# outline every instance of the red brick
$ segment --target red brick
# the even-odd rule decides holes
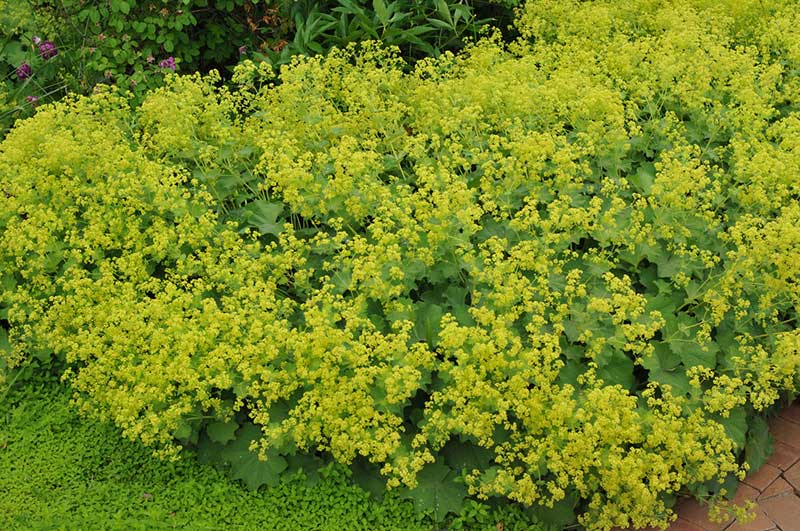
[[[776,441],[782,442],[791,446],[800,447],[800,424],[793,422],[782,417],[778,417],[770,420],[770,431]]]
[[[783,473],[783,477],[793,486],[796,492],[800,492],[800,461],[791,467]]]
[[[780,412],[780,416],[798,424],[800,424],[800,401],[795,401],[792,405],[785,409]]]
[[[762,500],[776,496],[789,493],[794,494],[794,487],[781,477],[779,477],[764,490],[758,500]]]
[[[685,498],[676,505],[675,511],[680,518],[692,523],[706,531],[723,531],[731,521],[730,518],[723,523],[716,523],[709,520],[708,515],[708,505],[702,505],[694,499]]]
[[[774,523],[758,505],[754,510],[756,514],[756,518],[752,521],[748,523],[744,523],[734,522],[731,526],[726,529],[726,531],[768,531],[776,528]]]
[[[734,505],[743,506],[747,501],[751,501],[755,502],[760,494],[758,490],[750,486],[743,483],[739,483],[734,497],[731,501]]]
[[[777,496],[760,502],[760,506],[762,507],[769,518],[775,522],[776,525],[784,531],[789,531],[800,530],[800,498],[793,494],[789,495]]]
[[[685,520],[679,518],[669,527],[667,531],[705,531],[700,527],[692,523]]]
[[[762,491],[768,487],[777,477],[781,475],[781,470],[778,468],[768,464],[765,464],[757,471],[748,475],[745,479],[744,482],[752,487]]]
[[[798,461],[800,460],[800,449],[782,442],[776,442],[774,445],[774,451],[767,463],[777,467],[785,471]]]

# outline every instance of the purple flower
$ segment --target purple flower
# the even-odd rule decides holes
[[[243,55],[247,53],[247,46],[243,46],[245,45],[241,46],[238,49],[240,55]]]
[[[36,105],[38,101],[39,98],[38,97],[33,95],[30,95],[26,97],[26,100],[32,105]]]
[[[174,71],[176,70],[176,65],[174,57],[171,56],[159,62],[158,66],[163,69],[169,68],[170,69]]]
[[[28,63],[24,62],[16,69],[16,76],[21,80],[28,79],[32,74],[32,68]]]
[[[39,45],[42,41],[42,39],[38,36],[34,36],[32,39],[34,45]]]
[[[45,41],[39,45],[39,53],[42,58],[46,60],[50,59],[58,54],[56,47],[51,41]]]

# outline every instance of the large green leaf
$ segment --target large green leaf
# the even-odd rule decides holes
[[[712,418],[724,427],[728,436],[736,443],[738,449],[744,448],[746,443],[746,435],[748,431],[748,424],[747,413],[743,407],[738,407],[730,411],[727,418],[715,414]]]
[[[701,366],[713,369],[717,363],[717,354],[719,350],[716,344],[712,342],[701,346],[695,338],[695,334],[698,329],[697,322],[694,318],[684,314],[680,314],[676,316],[667,316],[664,329],[665,343],[669,346],[670,350],[681,358],[684,367],[688,368],[696,366]]]
[[[229,422],[214,422],[209,424],[206,429],[208,435],[211,440],[219,443],[224,444],[234,439],[235,437],[235,433],[239,426],[236,422],[231,421]]]
[[[634,367],[633,361],[623,352],[613,349],[607,349],[595,358],[598,365],[597,376],[610,386],[618,384],[629,390],[633,389],[635,384]]]
[[[701,366],[712,369],[716,367],[719,349],[716,344],[712,342],[701,346],[697,341],[677,339],[672,339],[669,343],[671,349],[680,356],[683,364],[687,368]]]
[[[373,498],[381,502],[386,491],[386,483],[381,476],[379,472],[380,467],[372,464],[363,457],[357,457],[350,465],[353,482],[363,489],[371,494]]]
[[[547,529],[556,529],[560,530],[576,522],[577,518],[575,512],[575,508],[579,499],[574,491],[569,491],[563,499],[553,504],[553,508],[540,505],[535,505],[530,508],[530,511],[539,523],[545,524]]]
[[[736,338],[735,324],[726,319],[721,323],[717,327],[714,334],[715,342],[720,349],[719,364],[721,370],[730,370],[734,368],[732,359],[740,354],[740,346]]]
[[[769,432],[769,426],[762,416],[754,416],[749,423],[749,428],[747,434],[745,450],[745,461],[749,466],[751,471],[756,471],[764,465],[773,452],[773,439]]]
[[[465,470],[469,472],[475,469],[486,469],[492,461],[494,454],[490,449],[479,446],[471,441],[464,442],[453,439],[444,446],[441,451],[445,458],[446,463],[455,471]]]
[[[263,235],[269,234],[278,235],[283,229],[282,224],[277,220],[283,210],[283,204],[279,202],[270,202],[263,200],[257,200],[248,204],[238,212],[244,224],[255,228]]]
[[[440,323],[444,312],[440,305],[426,302],[416,304],[416,313],[414,333],[415,339],[426,341],[429,345],[434,346],[438,343],[438,335],[441,328]]]
[[[630,182],[634,185],[637,190],[642,192],[646,195],[650,194],[652,186],[654,182],[656,173],[655,166],[650,162],[646,162],[640,166],[635,173],[629,175]]]
[[[436,462],[426,466],[417,476],[418,485],[413,489],[405,489],[402,496],[412,500],[418,512],[430,514],[436,522],[441,522],[448,512],[458,513],[461,509],[464,501],[468,494],[466,486],[462,483],[456,481],[457,474],[451,468],[440,462]]]
[[[651,284],[658,290],[658,294],[646,294],[647,302],[646,309],[648,312],[653,311],[657,311],[661,313],[664,318],[668,320],[673,317],[679,307],[683,304],[684,300],[683,296],[666,286],[667,283],[662,280],[656,280]]]
[[[563,323],[565,335],[570,342],[575,342],[587,330],[596,330],[598,323],[597,315],[577,307],[571,311],[569,319],[565,320]]]
[[[256,490],[262,485],[275,486],[280,482],[280,474],[288,467],[287,461],[275,451],[267,451],[267,461],[261,461],[256,453],[249,449],[252,442],[261,438],[261,429],[251,423],[245,423],[236,434],[236,438],[221,451],[222,458],[231,466],[232,477],[240,479],[251,489]]]
[[[564,362],[564,366],[560,370],[557,381],[561,386],[570,385],[575,389],[579,389],[581,387],[578,383],[578,376],[586,372],[587,366],[579,360],[569,359]]]
[[[0,357],[10,354],[11,350],[11,346],[8,337],[7,331],[0,325]]]
[[[192,425],[186,421],[181,421],[180,423],[173,433],[173,437],[179,440],[184,441],[188,441],[192,435],[193,431]]]
[[[689,380],[685,372],[681,366],[681,358],[671,350],[663,343],[655,343],[653,353],[643,358],[642,362],[642,366],[649,371],[648,380],[664,385],[670,385],[675,396],[686,396],[690,390]]]
[[[196,459],[202,464],[213,465],[219,468],[225,463],[221,455],[224,446],[211,440],[206,434],[201,434],[195,448]]]
[[[18,66],[27,59],[27,53],[23,48],[21,42],[15,40],[7,43],[2,50],[2,55],[9,64],[16,66]]]

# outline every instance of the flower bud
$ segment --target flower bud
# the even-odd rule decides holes
[[[19,79],[22,80],[28,79],[32,74],[32,68],[28,63],[24,62],[16,69],[16,74]]]

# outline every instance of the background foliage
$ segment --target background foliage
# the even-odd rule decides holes
[[[508,29],[517,0],[426,0],[422,2],[407,0],[343,1],[183,0],[178,2],[163,0],[115,0],[99,2],[38,0],[0,1],[0,135],[17,119],[30,116],[37,105],[58,99],[70,92],[89,94],[97,84],[112,85],[132,94],[137,102],[147,90],[163,85],[164,73],[177,70],[184,72],[220,70],[226,78],[231,68],[245,57],[277,68],[299,54],[326,53],[330,48],[368,39],[378,39],[389,45],[399,46],[408,61],[462,48],[468,39],[475,39],[486,24]],[[58,51],[56,58],[41,59],[36,39],[52,42]],[[30,77],[21,80],[15,73],[23,63],[32,67]]]

